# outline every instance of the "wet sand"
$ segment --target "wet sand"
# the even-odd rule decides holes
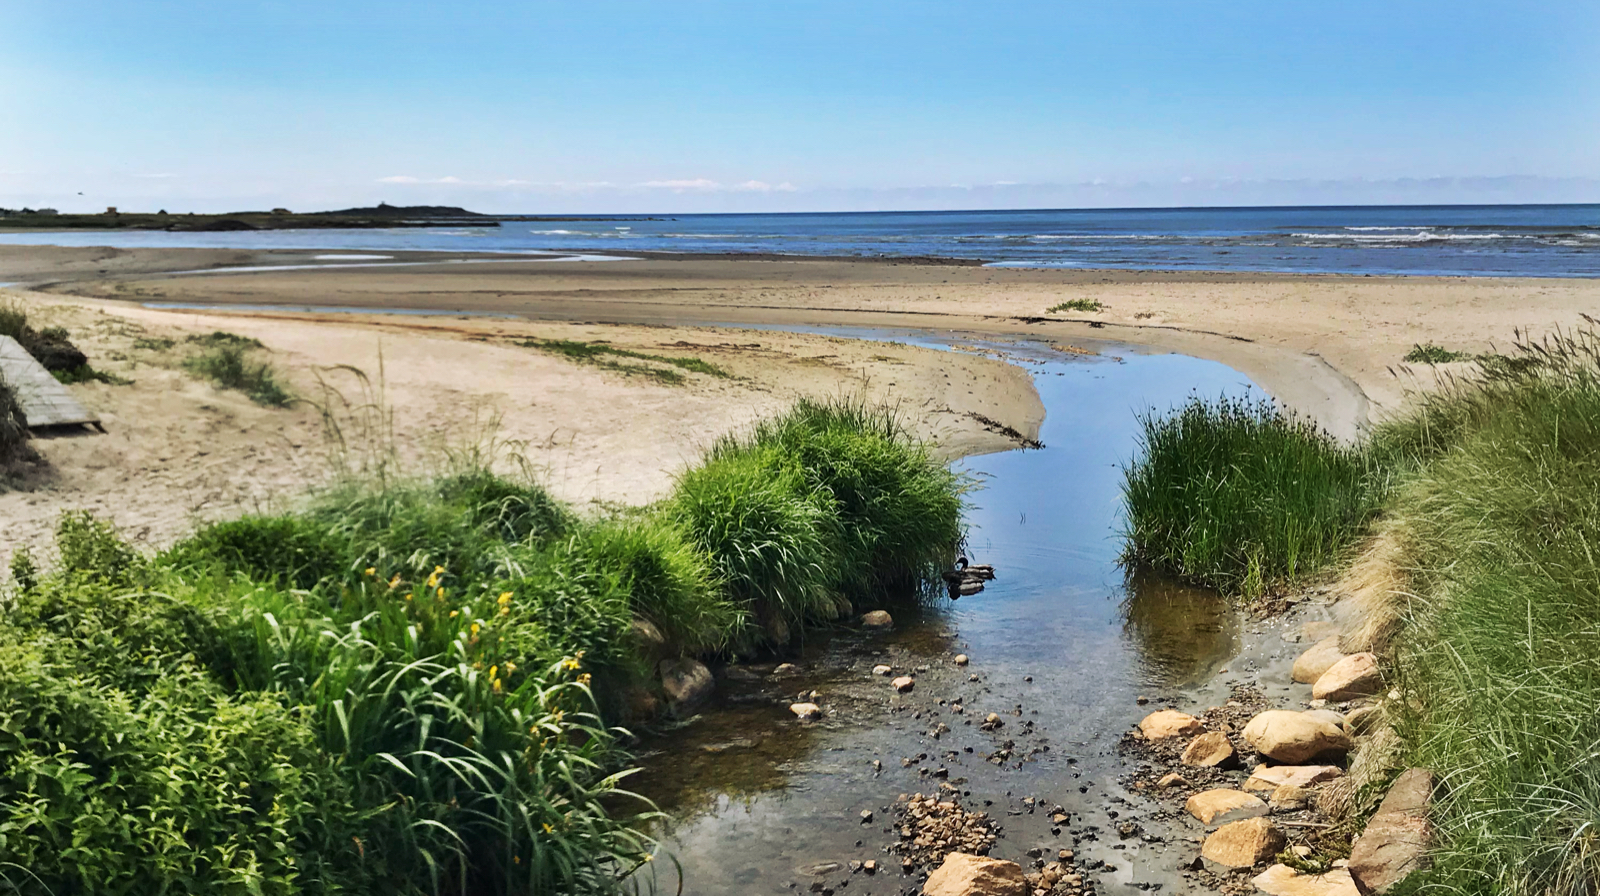
[[[832,325],[923,328],[1071,340],[1097,337],[1220,361],[1250,376],[1282,401],[1348,436],[1366,416],[1397,407],[1415,382],[1400,361],[1412,344],[1431,340],[1458,350],[1481,351],[1510,342],[1518,328],[1538,333],[1582,323],[1582,313],[1600,309],[1598,280],[1390,277],[1006,269],[882,260],[794,259],[664,256],[602,263],[540,263],[475,256],[472,263],[157,277],[155,271],[218,265],[303,263],[314,253],[282,251],[53,249],[42,259],[34,247],[0,247],[0,280],[62,280],[51,291],[142,302],[323,305],[511,314],[532,319],[657,324]],[[1046,311],[1073,298],[1103,303],[1103,312]],[[395,253],[396,262],[438,260],[437,253]]]

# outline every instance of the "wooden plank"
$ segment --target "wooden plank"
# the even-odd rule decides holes
[[[12,337],[0,335],[0,376],[14,391],[30,428],[77,424],[98,425],[100,419],[86,410],[71,394],[67,387],[58,381]]]

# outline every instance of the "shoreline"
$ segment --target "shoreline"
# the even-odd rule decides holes
[[[1518,327],[1537,331],[1578,324],[1584,311],[1600,304],[1600,279],[1433,277],[1086,270],[921,264],[899,259],[755,258],[644,252],[627,262],[532,264],[505,254],[386,251],[398,266],[223,273],[227,267],[303,264],[320,250],[86,249],[0,246],[0,280],[32,283],[54,293],[137,302],[209,305],[378,307],[393,310],[509,315],[531,320],[655,324],[812,325],[951,330],[988,335],[1107,340],[1220,361],[1248,375],[1287,407],[1314,418],[1342,438],[1353,439],[1368,419],[1396,408],[1408,392],[1431,385],[1432,368],[1406,369],[1400,359],[1416,343],[1432,341],[1479,352],[1511,340]],[[1104,311],[1051,313],[1049,307],[1074,297],[1103,302]],[[172,276],[170,271],[218,268],[217,274]]]

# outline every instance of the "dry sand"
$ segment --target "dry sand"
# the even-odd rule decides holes
[[[526,463],[555,494],[569,502],[640,505],[659,498],[714,439],[785,407],[799,396],[861,396],[895,405],[915,432],[948,457],[1013,448],[1015,439],[989,430],[968,412],[1002,422],[1035,437],[1044,412],[1027,372],[993,358],[824,336],[697,328],[334,315],[266,316],[167,312],[9,289],[3,298],[25,303],[36,326],[64,325],[97,368],[131,379],[134,385],[83,384],[69,387],[105,423],[106,435],[77,432],[47,435],[34,442],[50,465],[24,488],[0,494],[0,522],[6,527],[0,562],[20,543],[42,549],[62,511],[82,508],[112,520],[133,539],[152,548],[167,545],[199,521],[284,507],[342,467],[396,454],[408,471],[425,472],[452,452],[487,451],[502,469]],[[181,359],[198,350],[184,339],[219,330],[259,339],[306,403],[285,410],[260,407],[238,392],[217,389],[181,369]],[[729,372],[728,379],[688,372],[677,386],[605,369],[515,344],[529,338],[595,341],[648,354],[703,359]],[[319,407],[332,409],[348,451],[331,441]],[[371,387],[334,365],[350,365],[368,374]],[[374,404],[379,386],[385,415],[359,409]]]
[[[1094,347],[1099,340],[1214,359],[1245,373],[1286,404],[1348,438],[1371,417],[1396,408],[1419,382],[1399,362],[1413,343],[1430,341],[1474,352],[1510,342],[1518,328],[1537,334],[1582,323],[1582,314],[1600,312],[1600,280],[1380,277],[1032,270],[878,261],[668,257],[593,263],[464,256],[465,264],[430,253],[385,253],[406,265],[165,276],[160,272],[235,265],[312,264],[313,251],[139,250],[0,247],[0,281],[27,281],[76,306],[60,310],[70,329],[105,331],[87,344],[92,356],[126,353],[138,386],[75,386],[112,421],[112,435],[45,442],[55,470],[51,491],[0,496],[0,517],[30,540],[73,501],[99,507],[156,544],[181,531],[193,514],[222,515],[295,492],[326,473],[320,428],[311,410],[265,411],[127,348],[133,327],[176,334],[221,328],[259,337],[305,392],[315,386],[315,367],[343,362],[374,372],[381,340],[399,441],[413,457],[427,454],[423,442],[467,441],[467,421],[499,415],[502,436],[522,443],[560,496],[572,500],[641,503],[658,496],[706,443],[801,394],[859,394],[900,401],[919,432],[952,455],[1006,446],[966,415],[979,413],[1033,435],[1043,411],[1025,373],[995,361],[883,344],[716,326],[826,325],[924,329],[1040,338]],[[605,340],[649,352],[699,355],[736,373],[733,381],[694,377],[686,387],[664,387],[503,344],[508,334]],[[138,302],[214,305],[331,306],[514,316],[528,321],[323,314],[239,316],[149,310]],[[1048,312],[1074,297],[1100,301],[1100,312]]]

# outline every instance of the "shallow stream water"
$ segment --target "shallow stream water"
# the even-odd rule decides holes
[[[934,793],[944,781],[961,790],[963,805],[998,817],[1004,833],[991,854],[1017,860],[1031,847],[1074,848],[1103,892],[1173,885],[1177,878],[1137,856],[1161,845],[1158,837],[1124,839],[1105,827],[1118,816],[1116,739],[1148,710],[1136,701],[1202,682],[1237,654],[1241,629],[1235,613],[1215,594],[1143,576],[1127,579],[1118,564],[1121,466],[1135,456],[1139,413],[1165,410],[1191,395],[1241,394],[1254,387],[1243,376],[1219,363],[1108,346],[1100,356],[1065,356],[1043,344],[974,342],[943,337],[829,329],[829,333],[999,352],[1030,370],[1047,411],[1040,438],[1046,447],[970,458],[958,464],[982,485],[972,496],[968,553],[974,563],[994,564],[999,576],[981,594],[912,611],[896,609],[894,631],[875,635],[850,628],[809,634],[792,676],[773,676],[771,663],[719,670],[717,700],[694,721],[644,744],[643,770],[629,785],[653,798],[675,819],[661,834],[684,874],[684,893],[705,896],[809,891],[813,882],[846,894],[915,892],[921,880],[900,874],[899,860],[883,852],[896,838],[889,809],[900,793]],[[788,702],[814,689],[827,715],[822,722],[799,724],[787,710]],[[914,692],[900,696],[870,669],[880,662],[917,675]],[[1068,809],[1074,820],[1063,831],[1021,801],[1028,796]],[[875,876],[850,873],[846,863],[869,858],[890,866]],[[1007,724],[996,732],[978,730],[989,712],[1001,713]],[[952,697],[964,701],[964,713],[950,712]],[[953,664],[957,653],[970,655],[970,667]],[[1006,761],[990,759],[1011,741]]]

